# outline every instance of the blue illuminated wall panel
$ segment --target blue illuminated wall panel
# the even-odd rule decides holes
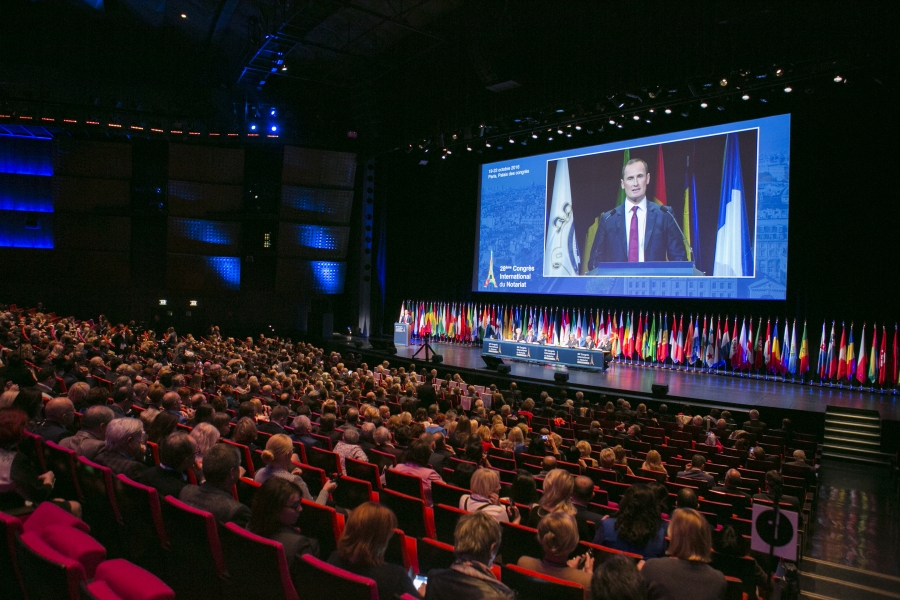
[[[42,212],[0,211],[0,247],[17,248],[50,249],[54,248],[53,225],[53,214]]]
[[[54,210],[51,177],[0,173],[0,210],[39,212],[52,213]]]
[[[224,256],[201,256],[190,254],[168,253],[166,282],[168,289],[186,291],[240,291],[241,269],[241,261],[240,257]]]
[[[277,263],[276,278],[276,288],[278,292],[285,294],[296,294],[300,296],[341,294],[344,290],[346,271],[346,263],[333,261],[312,261],[289,258],[279,258]]]
[[[9,136],[0,136],[0,247],[17,248],[50,249],[54,248],[53,225],[53,204],[52,187],[53,163],[52,140],[39,140]]]
[[[312,220],[318,222],[345,224],[349,221],[353,202],[353,190],[329,190],[283,185],[281,203],[280,218],[286,220]]]
[[[239,253],[241,241],[241,223],[192,219],[186,219],[170,217],[168,221],[168,248],[169,252],[208,254]]]
[[[282,222],[279,227],[278,248],[279,256],[301,257],[319,259],[341,260],[346,258],[350,227],[318,225],[298,225]]]
[[[168,188],[169,214],[174,216],[195,217],[204,217],[209,212],[222,213],[240,212],[243,204],[243,188],[239,185],[208,183],[174,180],[169,180]]]
[[[52,145],[51,140],[39,140],[2,136],[0,140],[0,173],[10,174],[44,176],[52,176],[54,172]]]

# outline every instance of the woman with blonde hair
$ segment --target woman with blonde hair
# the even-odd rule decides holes
[[[719,600],[725,598],[727,584],[723,573],[709,566],[712,546],[710,528],[705,518],[698,512],[692,509],[680,508],[675,511],[668,526],[667,534],[670,540],[666,558],[649,558],[642,567],[641,572],[649,587],[649,597],[671,600]]]
[[[509,522],[518,523],[520,519],[518,511],[514,506],[510,507],[503,506],[500,502],[499,495],[501,484],[498,471],[479,467],[472,476],[470,484],[471,494],[464,494],[460,499],[458,508],[470,512],[484,512],[499,522]]]
[[[378,587],[378,598],[398,598],[405,593],[417,597],[419,593],[403,567],[384,562],[384,554],[397,526],[397,518],[389,508],[373,502],[365,502],[351,513],[336,549],[328,559],[328,563],[346,571],[374,580]]]
[[[578,462],[582,469],[595,468],[598,466],[598,461],[591,456],[592,449],[589,443],[585,440],[581,440],[575,445],[579,453],[579,457]]]
[[[572,515],[562,512],[555,512],[543,517],[537,527],[537,539],[543,551],[543,558],[521,556],[516,565],[536,572],[576,583],[584,587],[584,600],[591,600],[591,584],[594,562],[593,558],[589,552],[584,557],[578,556],[569,560],[569,557],[578,545],[579,541],[578,527],[575,519]]]
[[[667,472],[661,461],[661,456],[657,450],[649,450],[645,458],[645,461],[642,466],[642,469],[646,471],[665,473]]]
[[[506,440],[501,443],[501,448],[505,450],[512,451],[516,456],[526,450],[524,434],[520,428],[516,426],[509,429]]]
[[[262,459],[266,466],[256,472],[254,479],[257,483],[263,483],[271,477],[279,477],[295,483],[300,489],[305,500],[313,501],[317,504],[325,505],[328,499],[329,493],[338,486],[332,481],[328,481],[323,487],[317,498],[313,498],[306,483],[301,476],[303,471],[291,461],[297,457],[293,452],[293,444],[289,436],[282,434],[275,434],[268,441],[265,449],[262,453]]]
[[[217,443],[220,437],[219,430],[210,423],[204,422],[195,426],[189,434],[196,444],[196,453],[193,468],[198,483],[202,483],[204,480],[202,473],[202,463],[204,454]]]
[[[625,473],[628,475],[635,475],[631,469],[628,465],[627,458],[627,454],[625,450],[621,445],[618,445],[613,448],[616,460],[616,465],[621,465],[625,467]]]
[[[574,488],[574,479],[568,472],[562,469],[553,469],[546,477],[543,482],[543,493],[540,499],[538,507],[530,512],[527,526],[536,527],[542,518],[553,512],[563,512],[574,516],[577,512],[572,503],[571,498]]]

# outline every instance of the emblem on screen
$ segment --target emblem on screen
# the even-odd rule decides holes
[[[487,289],[490,283],[496,289],[497,285],[493,270],[493,252],[491,248],[490,254],[490,258],[488,274],[483,287]]]

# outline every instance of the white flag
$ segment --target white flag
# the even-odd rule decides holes
[[[577,275],[580,258],[575,237],[574,218],[572,208],[572,201],[567,159],[562,159],[556,162],[556,171],[554,181],[552,198],[547,227],[543,274],[546,277],[568,277]]]

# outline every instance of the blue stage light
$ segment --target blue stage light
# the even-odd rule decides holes
[[[256,124],[252,124],[250,127],[251,132],[252,131],[256,131],[257,130],[257,126]]]
[[[276,132],[278,128],[277,127],[276,125],[272,125],[271,127],[271,131],[274,132]]]

